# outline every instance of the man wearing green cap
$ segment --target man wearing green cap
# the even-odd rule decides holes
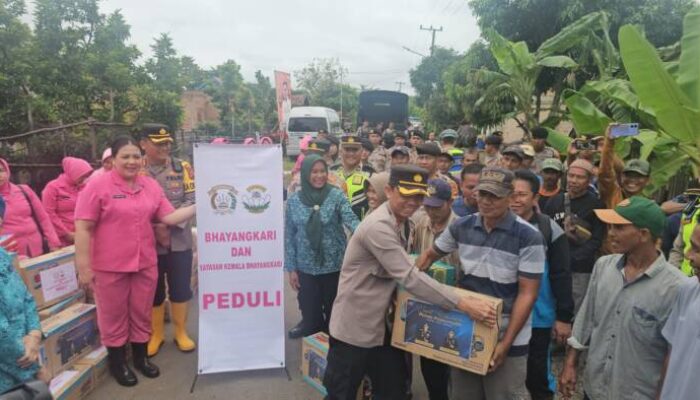
[[[587,294],[575,319],[572,335],[569,339],[566,359],[559,380],[559,390],[566,396],[571,396],[575,389],[577,379],[576,370],[579,353],[588,349],[584,378],[584,391],[589,399],[655,399],[658,393],[662,367],[669,347],[661,332],[674,304],[683,275],[669,264],[656,247],[656,243],[663,233],[666,216],[655,202],[640,196],[634,196],[621,202],[613,209],[595,210],[598,218],[609,225],[610,243],[615,254],[602,257],[597,261],[592,274]]]
[[[542,184],[539,191],[539,205],[541,210],[544,210],[546,204],[549,199],[557,195],[561,190],[561,180],[563,173],[563,164],[559,159],[553,158],[545,159],[541,164],[541,170],[539,174],[542,178]]]

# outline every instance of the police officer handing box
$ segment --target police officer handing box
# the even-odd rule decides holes
[[[330,324],[330,348],[327,359],[328,363],[324,379],[324,385],[328,391],[328,399],[350,400],[355,398],[359,384],[365,375],[369,376],[373,385],[373,394],[380,399],[401,399],[405,398],[408,373],[403,351],[390,346],[390,333],[386,327],[395,290],[399,284],[417,297],[449,309],[457,309],[466,313],[475,320],[482,321],[490,327],[496,324],[496,307],[492,302],[467,296],[458,295],[454,288],[439,283],[420,271],[406,251],[412,240],[413,227],[410,218],[421,205],[427,190],[428,171],[410,164],[392,167],[388,186],[384,189],[388,200],[365,218],[358,227],[348,245],[342,267],[337,297],[334,304]]]

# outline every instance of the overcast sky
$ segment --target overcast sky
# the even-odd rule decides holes
[[[410,90],[408,71],[420,62],[420,57],[403,49],[403,45],[423,54],[429,54],[431,32],[419,30],[419,25],[443,27],[443,31],[436,34],[436,44],[464,52],[480,35],[466,0],[169,0],[101,0],[101,13],[109,13],[120,8],[131,28],[132,40],[146,57],[150,54],[150,45],[155,37],[163,32],[170,33],[179,54],[192,56],[201,67],[209,68],[231,58],[241,65],[245,78],[251,80],[257,68],[270,78],[275,69],[294,73],[315,58],[337,57],[350,73],[346,80],[356,86],[363,84],[379,89],[397,90],[397,81],[404,81],[404,91]]]

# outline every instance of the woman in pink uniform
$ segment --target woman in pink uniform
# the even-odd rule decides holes
[[[6,201],[6,214],[0,235],[6,235],[12,233],[17,243],[17,251],[20,256],[35,257],[42,255],[48,250],[54,250],[60,248],[60,242],[57,235],[40,199],[31,188],[26,185],[16,185],[10,182],[11,171],[8,164],[4,159],[0,159],[0,194]],[[46,239],[47,249],[44,248],[44,239]]]
[[[63,173],[57,178],[47,184],[42,193],[42,201],[45,209],[63,246],[68,246],[74,243],[74,234],[75,230],[74,217],[75,207],[78,193],[83,187],[85,182],[93,171],[93,169],[87,161],[77,158],[71,157],[65,157],[62,161]]]
[[[186,221],[194,216],[194,205],[175,210],[166,198],[160,185],[152,178],[141,175],[142,157],[138,143],[130,137],[121,137],[112,144],[114,167],[112,171],[89,181],[78,197],[75,214],[76,224],[76,259],[81,285],[92,286],[96,299],[98,322],[102,344],[108,348],[110,371],[120,385],[131,386],[138,384],[136,376],[126,363],[126,343],[131,342],[134,367],[146,377],[153,378],[159,376],[159,369],[148,360],[146,351],[151,332],[151,310],[158,276],[156,246],[152,222],[159,221],[168,225],[175,225]]]

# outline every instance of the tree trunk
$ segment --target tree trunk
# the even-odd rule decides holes
[[[109,121],[112,122],[114,122],[115,114],[114,96],[114,92],[111,88],[109,91],[110,111],[110,117]]]

